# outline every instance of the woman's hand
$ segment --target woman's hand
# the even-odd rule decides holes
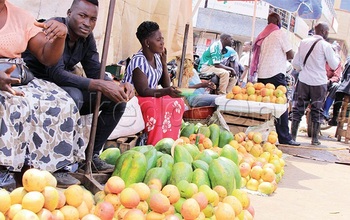
[[[181,91],[176,89],[176,88],[171,86],[171,87],[166,88],[168,91],[168,95],[173,98],[177,98],[182,97],[181,95]]]
[[[11,72],[17,67],[14,65],[13,66],[9,68],[4,71],[0,71],[0,90],[9,92],[10,93],[17,96],[24,96],[24,94],[22,91],[18,91],[14,90],[11,86],[11,84],[16,84],[20,83],[20,79],[15,78],[11,78],[10,76]]]
[[[210,89],[215,90],[216,89],[216,85],[212,82],[207,80],[206,81],[202,81],[202,85],[204,85],[201,87]]]
[[[43,23],[37,22],[33,23],[38,27],[39,27],[43,29],[43,33],[45,34],[47,39],[52,43],[56,38],[65,38],[67,34],[67,29],[66,25],[62,23],[55,20],[48,20]]]
[[[165,66],[167,65],[167,50],[165,47],[163,52],[159,54],[161,59],[162,65]]]

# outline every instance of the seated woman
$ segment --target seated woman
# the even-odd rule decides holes
[[[28,85],[11,87],[11,84],[19,83],[19,79],[9,78],[13,67],[0,70],[0,169],[8,169],[14,171],[21,171],[22,167],[25,165],[53,172],[77,161],[85,158],[84,153],[85,149],[79,112],[74,102],[65,91],[52,83],[34,78]],[[37,23],[33,16],[24,10],[17,7],[5,0],[0,0],[0,57],[21,59],[21,53],[28,49],[43,63],[48,66],[56,64],[62,54],[67,33],[67,27],[63,24],[53,20],[43,23]]]
[[[188,88],[194,88],[195,90],[192,94],[186,97],[187,100],[190,107],[195,107],[212,106],[216,106],[215,101],[215,99],[220,95],[210,94],[209,90],[214,90],[216,89],[216,85],[212,82],[208,80],[201,80],[199,77],[198,73],[194,68],[193,70],[194,74],[193,75],[190,79],[188,83]]]
[[[145,21],[138,26],[136,35],[143,48],[132,57],[127,67],[123,82],[129,82],[133,84],[138,95],[138,99],[145,123],[145,128],[144,132],[148,134],[147,144],[155,145],[160,140],[165,137],[177,139],[180,131],[184,109],[184,102],[180,94],[181,92],[172,87],[166,64],[166,50],[164,46],[164,39],[157,23],[150,21]],[[157,88],[159,84],[163,88]]]

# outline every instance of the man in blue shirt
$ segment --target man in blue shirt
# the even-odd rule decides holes
[[[96,95],[98,91],[102,93],[101,101],[93,152],[92,167],[93,171],[104,172],[113,172],[114,166],[108,164],[101,160],[98,156],[109,136],[117,125],[124,112],[126,106],[126,102],[134,96],[133,87],[128,83],[118,85],[105,75],[105,79],[99,79],[99,75],[101,66],[95,40],[92,32],[96,24],[98,12],[98,0],[74,0],[68,12],[66,18],[59,17],[54,19],[67,25],[68,31],[63,55],[57,65],[48,67],[43,65],[33,56],[29,52],[25,52],[23,55],[25,61],[36,77],[51,81],[62,87],[73,99],[80,110],[80,114],[85,115],[93,112],[96,101]],[[80,62],[87,77],[80,76],[73,73],[75,66]]]

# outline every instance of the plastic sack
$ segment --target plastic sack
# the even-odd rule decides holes
[[[113,140],[122,137],[136,134],[143,130],[145,126],[140,107],[138,103],[138,98],[134,97],[128,101],[126,107],[125,111],[123,115],[118,124],[109,137],[108,140]],[[89,114],[87,115],[83,115],[81,116],[82,124],[84,131],[84,139],[85,143],[88,143],[90,134],[92,121],[93,117],[93,114]]]
[[[252,126],[248,127],[246,131],[245,132],[247,135],[250,132],[258,132],[262,134],[262,138],[265,142],[266,141],[268,136],[270,132],[275,130],[275,127],[274,122],[275,118],[273,117],[271,117],[271,119],[262,124],[256,126]]]
[[[225,129],[225,130],[230,131],[229,127],[226,122],[224,118],[221,113],[218,110],[213,113],[212,117],[210,117],[207,124],[209,125],[212,124],[216,124],[220,126]]]
[[[108,140],[111,140],[116,139],[120,137],[132,135],[136,134],[143,130],[145,128],[145,124],[143,118],[140,106],[139,106],[137,97],[135,96],[127,102],[126,108],[124,113],[118,124],[109,137]]]

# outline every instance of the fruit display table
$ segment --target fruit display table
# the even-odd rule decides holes
[[[287,110],[287,104],[279,104],[258,102],[242,100],[227,99],[225,96],[221,96],[216,98],[215,102],[218,106],[218,110],[222,114],[232,133],[237,133],[241,131],[245,131],[248,127],[252,126],[256,126],[264,123],[269,120],[273,117],[278,118]]]

